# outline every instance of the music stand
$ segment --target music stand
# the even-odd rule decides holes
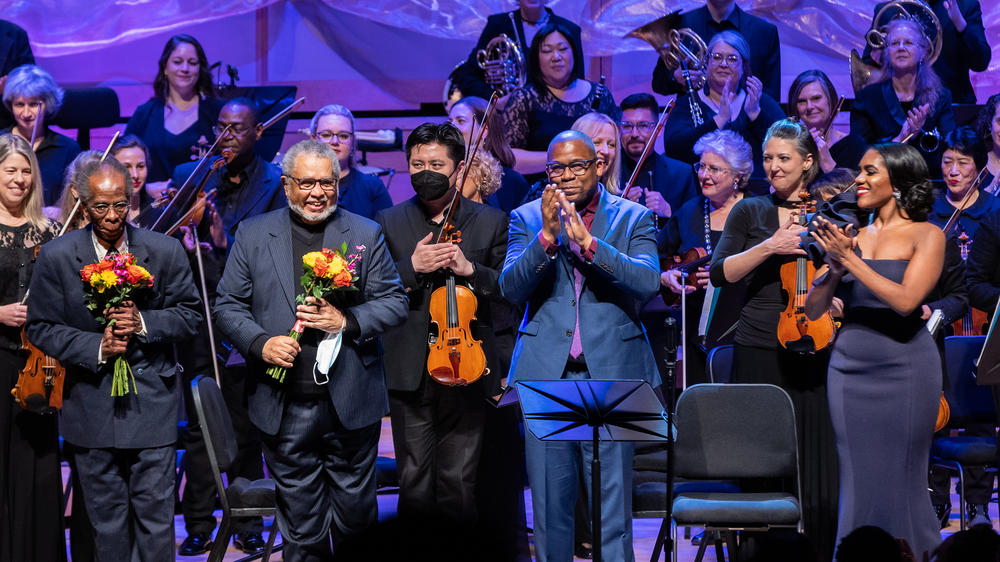
[[[668,439],[668,426],[662,405],[647,382],[640,380],[573,379],[569,380],[518,380],[514,385],[526,426],[539,440],[580,441],[592,440],[593,454],[591,469],[593,560],[601,561],[601,483],[599,441],[659,441]]]
[[[977,370],[976,375],[977,384],[982,385],[995,385],[1000,384],[1000,338],[997,334],[1000,330],[997,326],[998,322],[998,314],[995,312],[991,321],[983,347],[976,363]],[[1000,308],[1000,299],[997,305]],[[999,312],[1000,309],[994,309]]]

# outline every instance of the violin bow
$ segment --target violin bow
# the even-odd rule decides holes
[[[300,97],[287,106],[270,119],[263,124],[262,125],[262,130],[265,130],[279,121],[293,110],[296,106],[305,102],[306,97]]]
[[[821,131],[822,139],[826,139],[836,117],[839,113],[846,99],[842,94],[839,98],[837,103],[831,112],[826,123]]]
[[[456,202],[460,196],[471,167],[474,161],[483,140],[486,129],[486,125],[493,113],[499,99],[498,92],[494,91],[490,99],[482,120],[480,124],[480,129],[474,143],[471,151],[467,151],[467,157],[461,178],[455,193],[454,193],[448,214],[442,223],[440,232],[437,237],[438,243],[442,242],[448,225],[450,224],[455,212]]]
[[[970,186],[967,192],[942,229],[946,235],[954,226],[962,211],[967,208],[967,204],[973,193],[977,192],[988,171],[985,166],[979,173]]]
[[[670,100],[666,105],[661,113],[660,117],[654,130],[646,144],[627,183],[620,196],[623,198],[627,198],[629,192],[633,186],[644,163],[652,151],[656,140],[663,128],[667,119],[675,106],[675,100]]]

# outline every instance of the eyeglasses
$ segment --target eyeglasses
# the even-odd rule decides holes
[[[287,176],[297,184],[300,190],[305,192],[312,191],[318,184],[324,192],[332,192],[336,191],[338,184],[338,180],[333,178],[323,178],[319,179],[313,178],[299,178],[292,176]]]
[[[711,62],[717,64],[721,64],[724,62],[729,66],[736,66],[740,61],[740,56],[735,54],[725,55],[718,53],[711,53]]]
[[[557,178],[563,176],[567,168],[572,172],[574,176],[580,176],[584,174],[592,164],[598,161],[598,157],[590,160],[580,160],[574,161],[569,164],[563,164],[556,162],[550,162],[546,164],[546,172],[550,178]]]
[[[99,203],[88,206],[92,215],[96,217],[104,217],[110,209],[113,209],[116,215],[121,216],[127,212],[129,208],[129,203],[122,201],[113,204]]]
[[[236,137],[242,137],[254,127],[238,125],[230,123],[221,123],[221,122],[212,126],[212,132],[217,136],[222,136],[227,127],[229,127],[227,132]]]
[[[656,124],[655,122],[649,121],[642,121],[638,122],[622,122],[618,124],[622,132],[626,133],[630,133],[635,130],[641,133],[647,133],[652,131]]]
[[[350,132],[343,132],[321,131],[315,135],[323,142],[329,144],[336,138],[339,143],[349,143],[354,134]]]
[[[713,177],[717,177],[722,174],[731,172],[731,168],[723,168],[712,165],[708,165],[700,162],[694,164],[694,169],[697,175],[703,172],[707,175]]]

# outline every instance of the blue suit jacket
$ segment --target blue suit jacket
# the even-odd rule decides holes
[[[301,263],[292,253],[290,211],[283,209],[246,220],[238,231],[221,280],[213,316],[220,329],[248,360],[250,375],[248,382],[250,420],[265,433],[277,434],[284,409],[285,386],[264,373],[267,365],[249,350],[257,337],[287,335],[295,320],[295,301],[302,269]],[[408,301],[379,226],[372,221],[338,208],[326,225],[323,244],[328,248],[339,248],[345,240],[351,253],[357,245],[364,245],[359,271],[359,304],[348,307],[360,326],[360,336],[343,341],[339,356],[330,372],[329,392],[341,423],[348,429],[356,429],[377,422],[388,410],[379,334],[406,319]]]
[[[202,317],[200,302],[184,250],[178,241],[160,234],[127,226],[129,251],[154,277],[153,290],[136,295],[135,301],[147,329],[146,337],[131,339],[125,356],[132,368],[138,391],[117,399],[110,397],[113,361],[97,364],[103,329],[86,308],[80,269],[97,261],[90,228],[71,232],[46,244],[41,248],[31,281],[28,303],[27,329],[30,340],[47,354],[59,360],[66,369],[61,426],[64,437],[75,445],[92,448],[102,447],[135,448],[164,446],[175,442],[179,397],[173,343],[193,336]]]
[[[658,386],[660,377],[639,315],[640,307],[659,290],[659,270],[652,213],[644,207],[608,193],[600,187],[600,199],[590,232],[598,242],[593,262],[588,265],[571,255],[565,242],[553,259],[548,256],[538,238],[542,226],[541,199],[531,202],[512,211],[507,255],[499,281],[502,296],[517,304],[527,303],[526,312],[520,327],[509,377],[511,383],[519,379],[561,378],[567,361],[576,320],[573,261],[585,277],[579,300],[579,321],[584,354],[588,369],[594,378],[625,379],[642,379]]]

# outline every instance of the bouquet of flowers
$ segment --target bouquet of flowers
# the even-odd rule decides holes
[[[361,253],[366,248],[362,245],[356,246],[356,253],[347,255],[347,245],[345,241],[339,249],[327,249],[306,253],[303,257],[303,274],[300,280],[304,292],[296,296],[296,304],[306,304],[305,299],[310,296],[320,299],[325,299],[336,291],[356,291],[357,287],[353,284],[358,280],[357,268],[361,258]],[[266,372],[273,378],[283,383],[288,369],[273,364]],[[288,336],[298,341],[305,329],[303,322],[297,319]]]
[[[120,306],[124,302],[131,299],[134,293],[153,286],[153,277],[148,270],[136,264],[134,256],[128,253],[111,254],[96,263],[85,266],[81,271],[81,278],[83,282],[87,309],[94,313],[99,324],[105,326],[113,324],[114,320],[109,320],[103,316],[103,311],[110,307]],[[124,396],[129,392],[128,379],[132,379],[133,390],[137,391],[131,367],[123,355],[115,357],[114,364],[111,397]]]

